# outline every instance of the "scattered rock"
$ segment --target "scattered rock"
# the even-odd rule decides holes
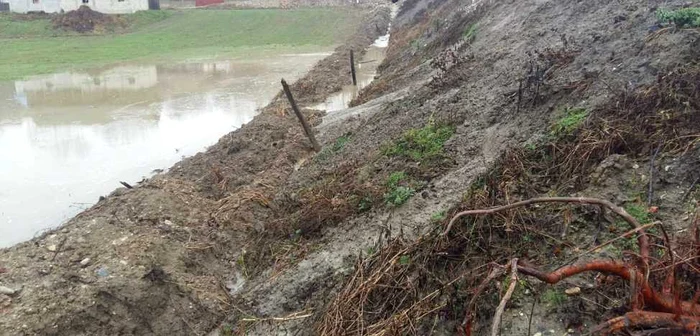
[[[47,250],[51,252],[55,252],[57,250],[57,246],[54,244],[52,244],[47,246]]]
[[[572,296],[579,295],[581,292],[581,288],[579,287],[573,287],[565,290],[565,294],[570,295],[568,296]]]
[[[11,296],[18,292],[17,291],[8,287],[2,286],[0,286],[0,294]]]
[[[91,260],[90,258],[84,258],[84,259],[80,261],[81,268],[82,267],[86,267],[90,264]]]

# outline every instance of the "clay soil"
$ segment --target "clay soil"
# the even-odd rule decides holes
[[[658,221],[663,229],[649,230],[654,259],[649,280],[660,284],[669,259],[663,255],[666,232],[682,260],[695,249],[690,234],[697,209],[700,168],[700,33],[695,29],[680,29],[657,21],[656,6],[683,7],[684,1],[500,1],[406,0],[392,23],[389,49],[377,79],[356,98],[352,108],[324,115],[323,111],[304,110],[324,150],[314,154],[281,94],[249,124],[223,138],[213,147],[130,189],[119,189],[58,230],[0,252],[0,284],[18,292],[0,296],[0,327],[9,335],[251,334],[344,335],[453,335],[461,330],[466,311],[473,311],[473,334],[488,334],[495,309],[509,284],[507,274],[488,283],[474,310],[468,304],[493,263],[506,264],[515,257],[548,271],[571,262],[600,258],[635,261],[635,239],[622,239],[584,256],[580,253],[631,229],[595,206],[546,205],[458,221],[448,235],[442,235],[452,215],[461,210],[490,207],[542,196],[587,196],[611,201],[648,223]],[[628,283],[590,272],[551,286],[522,274],[501,322],[501,334],[581,334],[595,325],[630,311]],[[363,50],[387,29],[390,9],[379,6],[361,23],[357,35],[291,87],[301,106],[312,106],[348,82],[348,50]],[[699,264],[688,261],[679,268],[677,295],[683,300],[693,300]],[[563,291],[577,287],[581,294],[569,296]]]

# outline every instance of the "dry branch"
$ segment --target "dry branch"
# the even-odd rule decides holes
[[[515,208],[538,203],[568,203],[591,204],[603,206],[620,216],[634,228],[639,228],[643,226],[632,216],[623,209],[608,201],[599,199],[582,197],[543,197],[541,198],[535,198],[497,207],[486,209],[470,210],[457,213],[450,221],[442,235],[447,235],[456,221],[462,217],[470,215],[480,215],[491,214],[508,210]],[[648,264],[649,250],[649,243],[648,238],[644,230],[639,230],[638,235],[638,241],[640,249],[640,253],[645,264]]]
[[[493,320],[491,330],[491,336],[498,336],[501,318],[504,311],[507,303],[510,299],[516,287],[518,278],[517,276],[518,270],[518,265],[517,267],[518,259],[516,258],[512,260],[510,267],[511,269],[511,279],[509,287],[507,291],[497,307]]]

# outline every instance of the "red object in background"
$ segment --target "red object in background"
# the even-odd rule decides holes
[[[215,4],[220,4],[225,2],[222,0],[195,0],[195,3],[196,7],[205,6]]]

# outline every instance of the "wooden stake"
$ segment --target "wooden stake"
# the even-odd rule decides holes
[[[293,97],[288,85],[284,79],[282,79],[281,82],[284,91],[287,97],[294,112],[300,121],[304,130],[312,145],[315,151],[318,152],[322,149],[315,138],[311,128],[303,115],[299,110],[297,105]]]
[[[356,86],[357,86],[356,74],[354,58],[354,54],[353,50],[350,50],[350,62],[352,77],[353,85]]]

